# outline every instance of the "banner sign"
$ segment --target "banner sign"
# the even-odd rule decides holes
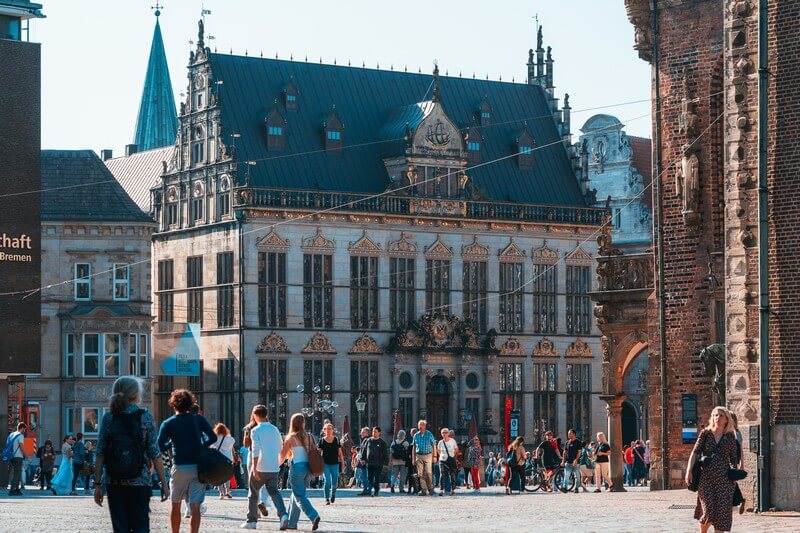
[[[520,412],[518,409],[510,410],[509,431],[509,439],[511,440],[516,439],[519,435],[519,426]]]
[[[200,337],[201,325],[196,323],[163,323],[158,323],[153,336],[154,374],[172,376],[198,376],[200,372]]]
[[[0,375],[28,375],[41,373],[41,303],[42,293],[37,290],[41,285],[41,222],[40,215],[42,180],[40,141],[40,63],[39,46],[24,42],[0,39],[0,124],[4,125],[0,147]]]

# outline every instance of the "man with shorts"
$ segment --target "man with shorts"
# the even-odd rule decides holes
[[[545,439],[537,448],[536,453],[536,457],[540,459],[545,470],[545,476],[546,480],[550,485],[550,480],[557,470],[561,460],[561,453],[556,440],[552,431],[545,432]],[[548,491],[552,491],[553,487],[551,486],[542,490]]]
[[[205,485],[198,480],[197,458],[203,447],[216,442],[217,437],[208,422],[202,415],[189,413],[196,401],[195,396],[187,389],[178,389],[172,392],[168,402],[175,414],[161,424],[158,439],[159,448],[164,453],[171,448],[173,461],[170,480],[171,506],[170,519],[172,533],[179,533],[181,521],[181,501],[186,498],[191,512],[190,531],[194,533],[199,531],[201,515],[200,507],[205,497]]]

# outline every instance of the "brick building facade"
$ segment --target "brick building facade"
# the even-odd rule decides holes
[[[713,404],[724,403],[738,416],[744,439],[746,469],[757,471],[758,440],[758,430],[771,429],[772,457],[765,455],[767,472],[748,478],[746,494],[757,480],[771,489],[772,497],[760,503],[763,507],[797,508],[796,494],[800,476],[796,460],[800,411],[797,314],[795,293],[799,278],[797,255],[797,127],[791,119],[796,115],[797,29],[800,1],[770,1],[765,28],[759,28],[761,2],[745,0],[677,0],[656,2],[625,0],[639,55],[653,65],[655,172],[663,172],[659,193],[663,201],[663,290],[657,290],[650,314],[651,389],[667,394],[654,394],[651,403],[651,435],[656,478],[666,477],[668,487],[680,487],[691,445],[682,435],[692,417],[701,428]],[[724,346],[726,367],[718,379],[706,373],[698,356],[701,349],[716,342]],[[759,84],[759,43],[766,29],[769,83]],[[666,356],[661,360],[658,316],[659,296],[664,295]],[[764,178],[768,203],[759,208],[759,176]],[[687,416],[687,396],[696,399],[696,417]],[[762,397],[761,368],[769,367],[768,386]],[[766,127],[766,143],[759,148],[761,127]],[[665,406],[666,420],[652,407]],[[663,382],[659,370],[661,362],[668,371]],[[758,262],[765,260],[766,278]],[[769,419],[761,419],[768,407]]]

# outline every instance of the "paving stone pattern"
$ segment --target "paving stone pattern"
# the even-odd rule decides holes
[[[414,531],[481,531],[533,531],[565,529],[575,532],[620,532],[697,531],[697,523],[692,519],[694,495],[685,490],[651,492],[635,488],[626,493],[546,494],[540,492],[506,497],[499,488],[488,488],[477,494],[462,489],[453,497],[421,497],[387,493],[377,497],[356,497],[356,490],[340,490],[335,505],[326,506],[320,490],[310,490],[312,501],[323,518],[319,531],[380,532],[407,530],[412,521]],[[89,496],[57,497],[29,489],[25,497],[13,499],[0,495],[0,532],[110,531],[110,522],[106,507],[98,508]],[[209,491],[206,501],[208,508],[202,520],[201,531],[238,531],[246,512],[245,491],[237,490],[233,499],[222,501]],[[734,515],[733,531],[800,531],[800,517],[757,516],[746,512],[743,516]],[[168,531],[168,505],[154,498],[151,503],[151,525],[153,533]],[[259,531],[277,531],[278,523],[271,510],[271,516],[258,524]],[[310,531],[310,522],[301,518],[299,530]],[[288,502],[288,491],[283,491],[284,499]],[[188,519],[181,530],[188,531]]]

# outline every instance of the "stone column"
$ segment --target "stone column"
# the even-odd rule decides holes
[[[424,368],[420,368],[418,371],[418,393],[419,415],[419,419],[427,419],[428,415],[427,410],[426,396],[427,380],[426,372]]]
[[[466,407],[466,377],[468,373],[468,368],[461,368],[458,372],[458,405],[460,411],[465,411]]]
[[[392,382],[391,395],[392,399],[391,403],[391,407],[392,413],[399,408],[399,381],[400,369],[396,367],[392,367],[390,371],[392,375]],[[408,425],[409,421],[402,421]]]
[[[453,429],[457,431],[460,425],[459,414],[459,410],[461,391],[456,392],[454,389],[450,395],[449,404],[450,417],[448,429]],[[456,377],[456,373],[450,369],[448,377],[452,388],[455,389]]]
[[[484,373],[484,412],[483,425],[488,428],[499,429],[495,406],[493,401],[494,397],[493,393],[496,391],[496,372],[495,367],[496,357],[490,357],[487,361],[486,366],[483,371]]]
[[[612,492],[626,492],[623,481],[624,469],[624,459],[622,449],[622,422],[621,418],[622,404],[627,397],[622,394],[611,396],[602,396],[599,398],[607,403],[608,421],[608,426],[607,439],[611,447],[610,468],[610,474],[612,482]]]

